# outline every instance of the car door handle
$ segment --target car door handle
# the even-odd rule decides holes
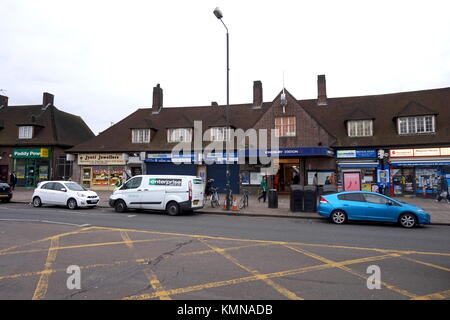
[[[138,192],[142,192],[144,190],[140,189],[137,189]]]

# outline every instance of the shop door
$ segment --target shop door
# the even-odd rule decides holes
[[[8,169],[8,165],[0,165],[0,182],[3,182],[8,183],[9,181]]]
[[[90,167],[83,167],[82,172],[82,185],[86,188],[88,189],[91,188],[92,174],[92,168]]]
[[[35,186],[36,176],[36,167],[34,163],[34,162],[30,164],[27,164],[26,167],[26,178],[25,187],[33,187]]]
[[[226,193],[226,164],[212,164],[207,166],[207,175],[208,179],[214,179],[214,187],[218,188],[220,193]],[[235,194],[239,193],[239,165],[235,164],[229,164],[230,174],[230,181],[232,192]]]
[[[359,191],[361,190],[361,186],[360,181],[361,183],[360,177],[360,173],[358,172],[356,173],[344,173],[344,191]]]

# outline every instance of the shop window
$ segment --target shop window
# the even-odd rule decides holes
[[[353,121],[348,121],[347,125],[348,135],[350,137],[357,137],[372,136],[373,134],[373,120],[351,120]]]
[[[21,139],[32,139],[33,135],[33,126],[19,126],[19,134],[18,138]]]
[[[435,133],[435,116],[430,115],[428,116],[404,117],[398,118],[398,130],[399,134],[412,134]]]
[[[167,138],[168,138],[168,142],[191,142],[192,140],[192,128],[176,128],[172,129],[168,129]]]
[[[149,143],[150,141],[150,129],[132,129],[132,143]]]
[[[71,177],[72,177],[73,169],[73,161],[67,161],[67,160],[65,156],[60,156],[57,160],[57,175],[58,179],[66,180],[67,179]]]
[[[296,136],[296,117],[278,117],[276,118],[275,119],[275,133],[276,137],[291,137]]]

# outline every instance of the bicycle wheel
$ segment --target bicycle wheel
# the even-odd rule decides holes
[[[245,197],[243,197],[239,200],[238,207],[240,209],[241,209],[245,208],[246,204],[245,201]]]

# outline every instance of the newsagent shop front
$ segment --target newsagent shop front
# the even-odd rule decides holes
[[[398,149],[390,149],[391,174],[393,185],[392,193],[397,196],[412,196],[435,197],[437,193],[438,183],[439,176],[444,176],[450,183],[450,147],[434,147],[432,148]]]
[[[78,154],[78,164],[81,168],[81,184],[88,189],[97,190],[114,190],[117,184],[122,182],[123,177],[126,170],[126,164],[122,153],[111,153],[107,154]]]

